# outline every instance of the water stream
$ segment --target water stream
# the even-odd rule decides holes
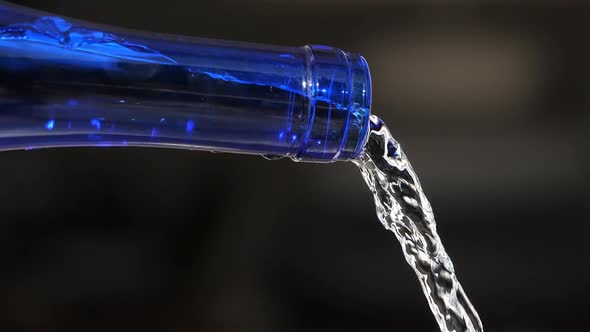
[[[436,230],[436,224],[431,207],[422,189],[416,174],[400,146],[391,135],[384,123],[374,114],[371,118],[371,131],[369,140],[361,155],[356,161],[367,184],[374,195],[376,206],[377,216],[386,229],[392,231],[400,242],[406,260],[415,272],[419,280],[432,312],[439,325],[442,332],[483,332],[482,324],[476,311],[467,297],[456,276],[452,262],[445,250]]]

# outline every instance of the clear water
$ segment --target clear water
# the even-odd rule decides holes
[[[483,331],[482,324],[476,311],[467,297],[456,276],[452,262],[445,250],[436,230],[436,224],[431,207],[422,189],[416,174],[400,146],[391,135],[382,121],[377,116],[371,116],[371,131],[369,140],[360,157],[355,162],[359,167],[366,182],[373,193],[376,205],[377,216],[384,226],[395,234],[400,243],[407,262],[416,273],[433,314],[443,332],[476,332]]]

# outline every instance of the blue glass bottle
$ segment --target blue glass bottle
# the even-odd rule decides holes
[[[368,134],[371,92],[369,68],[361,56],[326,46],[283,47],[134,32],[63,18],[0,1],[0,150],[66,146],[155,146],[257,154],[291,157],[296,160],[317,161],[349,160],[356,157],[363,148]]]

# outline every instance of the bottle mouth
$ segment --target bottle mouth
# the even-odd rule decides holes
[[[308,97],[309,117],[310,121],[306,137],[296,158],[298,160],[320,162],[343,161],[355,159],[361,153],[368,138],[371,101],[371,79],[369,67],[365,59],[361,55],[326,46],[306,46],[307,66],[306,74],[308,88],[305,92]]]
[[[354,55],[356,64],[352,67],[353,75],[353,90],[356,95],[352,97],[350,115],[353,119],[351,121],[352,126],[349,131],[349,135],[346,139],[351,142],[356,142],[356,144],[352,144],[346,148],[346,152],[351,151],[344,157],[348,160],[357,158],[362,151],[368,139],[370,130],[371,102],[372,95],[371,78],[369,67],[365,57],[358,55]]]

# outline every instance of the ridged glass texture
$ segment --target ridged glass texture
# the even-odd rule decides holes
[[[359,155],[368,137],[371,87],[368,66],[361,56],[324,46],[284,47],[134,32],[58,17],[0,1],[0,150],[64,146],[155,146],[270,155],[308,161],[349,160]]]

